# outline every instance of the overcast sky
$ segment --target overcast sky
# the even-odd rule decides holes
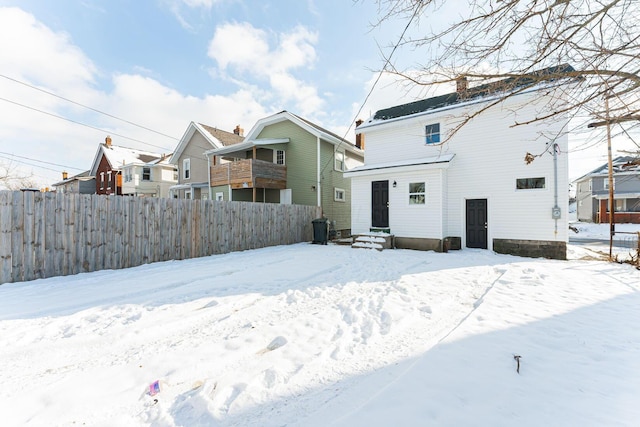
[[[108,0],[0,0],[0,161],[30,172],[42,187],[60,180],[63,169],[71,175],[90,169],[99,143],[109,134],[116,145],[167,153],[175,148],[191,120],[231,131],[238,123],[247,131],[261,117],[286,109],[353,140],[353,121],[359,117],[365,119],[378,109],[412,101],[425,95],[391,83],[391,77],[383,78],[366,104],[362,105],[383,63],[381,52],[388,55],[407,21],[390,21],[380,28],[371,28],[379,13],[374,0],[283,0],[273,1],[227,0]],[[584,156],[574,163],[571,174],[583,173],[607,160],[605,150]],[[419,62],[420,51],[396,52],[395,60],[408,64]],[[122,121],[74,104],[70,100],[128,121]]]

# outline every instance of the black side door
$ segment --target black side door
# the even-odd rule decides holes
[[[389,183],[388,181],[372,181],[372,227],[381,228],[385,228],[389,227],[388,191]]]
[[[470,199],[466,201],[466,246],[470,248],[476,248],[487,249],[487,199]]]

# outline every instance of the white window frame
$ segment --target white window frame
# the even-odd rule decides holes
[[[441,141],[441,133],[440,122],[436,123],[433,123],[425,125],[425,145],[439,144]],[[437,132],[432,129],[437,127]]]
[[[341,188],[335,187],[334,188],[334,201],[341,202],[346,202],[346,190]]]
[[[111,189],[112,173],[112,171],[107,171],[107,189]]]
[[[151,167],[142,167],[142,181],[151,181]],[[145,179],[145,169],[148,169],[148,179]]]
[[[408,185],[409,194],[408,205],[426,205],[426,181],[420,181],[416,182],[410,182]],[[412,191],[412,185],[422,185],[422,191]]]
[[[516,180],[516,191],[543,191],[547,190],[547,186],[546,177],[542,176],[541,177],[537,176],[536,177],[518,178]],[[544,185],[543,187],[525,187],[519,188],[518,185],[518,181],[525,180],[538,180],[540,179],[544,180],[542,181]]]
[[[285,151],[283,150],[274,150],[274,154],[273,163],[280,165],[285,165],[286,163],[286,158]],[[279,162],[279,154],[283,155],[282,156],[282,162]]]
[[[190,158],[186,158],[184,159],[183,160],[183,165],[182,163],[183,169],[183,179],[186,180],[190,179],[191,178],[190,169]]]
[[[604,179],[604,189],[607,190],[609,189],[609,182],[608,177]],[[615,184],[616,182],[615,177],[613,177],[613,188],[615,191]]]
[[[104,189],[105,175],[105,173],[104,172],[100,172],[100,188],[101,190]]]
[[[216,196],[215,200],[218,201],[224,201],[224,193],[222,192],[216,192]]]
[[[334,156],[334,169],[337,171],[344,172],[345,170],[345,162],[346,158],[345,153],[344,151],[335,151]]]

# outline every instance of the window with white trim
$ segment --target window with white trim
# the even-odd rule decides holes
[[[343,189],[335,187],[334,190],[334,199],[335,201],[344,202],[346,201],[346,191]]]
[[[426,187],[425,182],[417,182],[413,183],[409,183],[409,205],[423,204],[427,203],[426,202],[426,190],[425,192]]]
[[[105,178],[105,174],[104,172],[100,172],[100,189],[104,189]]]
[[[430,124],[425,126],[425,136],[426,134],[425,143],[428,144],[435,144],[440,143],[440,123]]]
[[[149,167],[143,167],[142,178],[143,181],[150,181],[151,179],[151,168]]]
[[[334,155],[335,163],[334,161],[334,166],[335,170],[340,171],[344,171],[345,169],[345,156],[344,152],[336,151]]]
[[[604,181],[604,189],[607,190],[609,189],[609,182],[608,178],[605,178]],[[613,177],[613,187],[615,190],[615,177]]]
[[[223,192],[216,192],[216,201],[222,201],[224,200],[224,196]]]
[[[546,188],[545,177],[536,177],[534,178],[520,178],[516,180],[516,190],[538,189],[542,189]]]
[[[109,189],[111,188],[112,178],[112,171],[108,171],[107,174],[107,188]]]
[[[275,150],[274,153],[274,163],[280,165],[285,165],[285,151],[283,150]]]
[[[190,160],[191,159],[187,158],[183,160],[183,179],[190,179]]]

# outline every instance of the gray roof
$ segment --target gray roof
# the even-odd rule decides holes
[[[395,118],[407,116],[464,102],[488,96],[500,92],[507,92],[525,88],[538,84],[543,81],[548,82],[569,77],[578,77],[570,74],[575,73],[574,68],[567,64],[556,66],[543,69],[515,77],[511,77],[494,82],[470,88],[461,93],[454,92],[417,101],[388,108],[377,111],[372,120],[387,120]]]

